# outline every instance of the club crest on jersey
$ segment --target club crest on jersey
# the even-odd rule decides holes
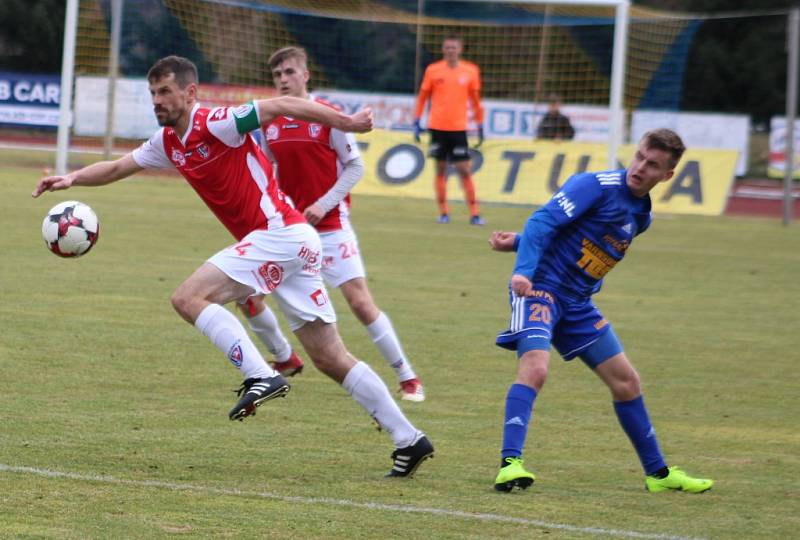
[[[270,124],[267,129],[266,134],[267,141],[268,140],[275,140],[277,139],[279,134],[279,127],[273,124]]]
[[[238,118],[246,118],[250,114],[253,109],[253,104],[243,104],[233,110],[233,115]]]
[[[322,130],[322,126],[318,124],[312,123],[313,124],[309,124],[308,128],[309,134],[312,138],[317,138],[321,132]]]
[[[271,261],[262,265],[258,268],[258,272],[262,279],[264,280],[267,290],[274,291],[279,286],[282,281],[283,275],[283,268],[277,263]]]
[[[203,144],[198,147],[197,148],[197,152],[203,159],[207,159],[209,157],[210,151],[208,146],[204,144]]]
[[[241,346],[239,341],[237,340],[234,344],[229,350],[227,355],[232,364],[237,368],[241,367],[243,359],[243,354]]]
[[[171,160],[179,166],[181,167],[185,165],[186,163],[185,155],[181,151],[177,149],[173,149],[172,152]]]

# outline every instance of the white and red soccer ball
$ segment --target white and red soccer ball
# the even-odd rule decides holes
[[[75,201],[64,201],[50,209],[42,224],[42,234],[48,249],[55,254],[61,257],[78,257],[87,253],[94,246],[99,236],[99,222],[95,213],[88,205]]]

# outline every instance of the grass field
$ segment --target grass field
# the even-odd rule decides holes
[[[102,189],[77,189],[30,199],[39,171],[27,166],[0,171],[1,272],[0,295],[0,538],[196,538],[401,539],[588,538],[791,538],[800,530],[798,363],[800,235],[796,225],[785,229],[775,220],[661,216],[611,275],[596,302],[615,326],[642,377],[645,396],[669,463],[717,480],[713,491],[703,495],[645,493],[637,458],[617,423],[606,389],[582,364],[554,358],[550,378],[536,405],[525,456],[538,481],[529,491],[498,495],[491,489],[498,462],[504,396],[515,370],[515,356],[493,346],[494,334],[507,326],[506,284],[514,258],[489,251],[486,240],[491,229],[519,229],[531,209],[486,207],[489,228],[468,227],[463,206],[455,206],[452,225],[435,226],[433,202],[359,197],[354,215],[374,297],[391,317],[427,389],[427,402],[400,405],[436,445],[436,455],[409,482],[382,479],[390,466],[391,441],[343,391],[312,368],[295,379],[290,397],[263,406],[256,417],[241,423],[226,419],[241,377],[205,338],[174,314],[168,300],[171,291],[204,260],[231,240],[190,189],[177,178],[136,177]],[[90,204],[101,218],[101,239],[92,253],[78,260],[61,260],[47,252],[40,238],[40,222],[51,205],[71,198]],[[354,354],[370,362],[394,390],[396,380],[335,292],[343,337]]]

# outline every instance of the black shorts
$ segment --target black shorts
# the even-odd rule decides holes
[[[468,143],[466,131],[443,131],[430,129],[430,144],[428,156],[440,161],[446,160],[452,162],[464,161],[470,159]]]

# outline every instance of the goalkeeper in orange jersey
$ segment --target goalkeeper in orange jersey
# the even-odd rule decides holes
[[[442,42],[443,59],[427,66],[417,99],[415,111],[414,135],[416,142],[420,142],[421,128],[420,122],[427,100],[431,102],[428,121],[430,136],[429,156],[436,160],[435,191],[440,213],[438,223],[445,224],[450,221],[446,192],[447,164],[452,162],[461,180],[466,202],[470,212],[470,223],[474,225],[485,225],[484,220],[480,216],[474,185],[471,175],[471,167],[467,136],[467,103],[471,103],[478,126],[478,147],[483,141],[483,111],[480,101],[481,80],[478,65],[460,59],[463,45],[459,37],[448,37]]]

